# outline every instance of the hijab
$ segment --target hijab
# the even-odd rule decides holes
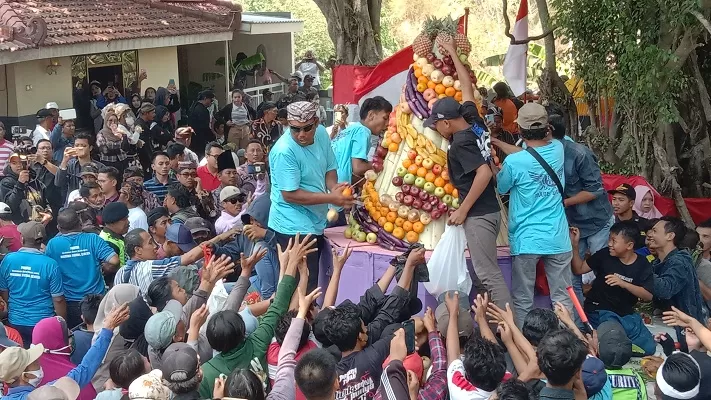
[[[639,185],[634,188],[636,193],[636,197],[635,202],[633,209],[640,217],[647,219],[652,219],[659,218],[664,215],[658,210],[654,204],[655,191],[648,187],[649,186]],[[644,197],[648,193],[652,193],[652,198],[653,204],[651,210],[648,212],[643,212],[642,202]]]
[[[66,376],[70,371],[76,367],[71,361],[70,357],[72,349],[69,343],[69,332],[67,328],[66,321],[60,317],[48,317],[39,321],[35,327],[32,334],[32,344],[41,344],[45,347],[45,352],[39,360],[44,374],[41,384],[41,386]],[[81,390],[77,400],[93,400],[96,396],[96,392],[93,386],[87,384]]]
[[[138,108],[134,107],[133,103],[133,99],[138,98],[140,103],[141,103],[142,105],[143,101],[140,95],[136,93],[135,93],[131,96],[130,100],[129,105],[134,114],[135,115],[139,115],[140,106],[140,104]]]

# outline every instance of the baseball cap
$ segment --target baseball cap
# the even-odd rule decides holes
[[[0,321],[0,347],[6,348],[11,347],[17,347],[20,345],[19,344],[9,339],[4,325]]]
[[[6,203],[2,202],[0,202],[0,214],[11,214],[12,212],[11,208]]]
[[[36,116],[39,119],[41,119],[52,116],[52,115],[51,111],[45,108],[44,108],[37,111]]]
[[[586,392],[588,398],[590,398],[601,391],[604,387],[607,381],[607,375],[604,363],[599,359],[589,354],[582,365],[582,379]]]
[[[28,366],[40,358],[44,352],[44,347],[41,343],[37,345],[32,345],[28,350],[20,347],[10,347],[5,349],[0,355],[0,381],[10,384],[14,382],[25,370]]]
[[[307,74],[303,77],[304,81],[311,80],[309,81],[313,81],[315,79],[313,75]]]
[[[174,243],[184,252],[188,252],[197,247],[197,243],[193,239],[190,229],[183,224],[176,223],[169,225],[166,231],[166,240],[170,241]]]
[[[211,231],[210,227],[206,220],[200,217],[191,217],[186,220],[184,224],[186,228],[190,229],[191,235],[199,232],[206,232],[210,233]]]
[[[163,310],[150,317],[146,323],[144,330],[145,339],[152,348],[158,350],[167,348],[171,343],[176,331],[178,323],[182,317],[182,305],[176,300],[170,300],[166,305]]]
[[[81,168],[81,171],[79,175],[81,178],[85,175],[92,175],[97,178],[99,169],[98,166],[94,163],[90,163],[85,165]]]
[[[473,320],[468,307],[462,307],[462,299],[468,299],[464,296],[460,298],[460,307],[457,324],[458,328],[458,337],[469,337],[473,334],[474,330]],[[437,330],[446,334],[450,315],[445,302],[441,302],[435,310],[435,318],[437,322]]]
[[[58,379],[52,383],[44,385],[32,391],[28,396],[28,400],[74,400],[80,395],[80,388],[77,382],[70,378],[65,376]]]
[[[631,200],[635,200],[636,198],[636,192],[630,184],[624,183],[613,189],[608,191],[608,194],[612,195],[618,193],[626,196]]]
[[[59,109],[59,107],[57,103],[55,102],[48,102],[45,107],[45,108],[49,110],[54,109]]]
[[[424,126],[433,129],[437,121],[446,120],[456,119],[461,117],[460,108],[460,104],[453,97],[446,97],[436,101],[433,105],[431,115],[424,121]]]
[[[273,92],[269,89],[267,88],[262,91],[262,95],[266,95],[273,94]]]
[[[23,239],[28,240],[34,240],[38,241],[46,238],[46,231],[45,227],[42,223],[34,221],[30,221],[19,224],[17,228]]]
[[[185,382],[193,378],[197,374],[199,365],[197,352],[192,347],[185,343],[173,343],[163,353],[161,369],[164,379],[170,383],[180,383]]]
[[[599,349],[599,358],[607,368],[620,368],[630,361],[633,354],[631,341],[627,336],[623,327],[617,321],[605,321],[597,328]]]
[[[233,186],[225,186],[220,192],[219,198],[220,202],[223,202],[232,198],[241,196],[244,197],[244,196],[241,191],[237,187]]]
[[[155,369],[150,372],[141,376],[133,381],[129,386],[128,391],[128,397],[132,400],[169,400],[171,393],[169,388],[164,385],[162,381],[162,371],[158,369]]]
[[[548,114],[544,106],[537,103],[527,103],[519,109],[518,116],[516,121],[520,128],[528,130],[542,128],[548,126]]]

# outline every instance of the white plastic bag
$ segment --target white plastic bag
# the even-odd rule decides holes
[[[447,225],[445,230],[433,252],[427,264],[428,268],[430,281],[425,283],[424,286],[429,293],[436,297],[445,292],[451,290],[455,290],[468,295],[472,287],[472,281],[468,269],[465,256],[466,245],[467,246],[465,233],[463,225],[457,226]]]
[[[215,285],[207,301],[206,305],[209,312],[208,317],[203,325],[199,331],[205,335],[207,327],[207,322],[211,319],[213,315],[223,310],[227,300],[228,294],[223,284],[222,280],[218,280]]]

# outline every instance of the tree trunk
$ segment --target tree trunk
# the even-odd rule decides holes
[[[662,145],[659,144],[657,140],[652,140],[652,143],[655,157],[660,168],[665,183],[670,185],[671,194],[681,218],[689,228],[694,229],[695,225],[687,207],[683,199],[681,188],[667,160],[667,154]],[[660,126],[659,129],[661,131],[672,128],[665,128]],[[660,123],[660,124],[669,125],[665,123]]]
[[[334,44],[336,55],[336,64],[363,65],[374,65],[382,61],[382,46],[380,34],[380,16],[382,5],[382,0],[313,0],[325,16],[329,35]]]
[[[555,38],[552,33],[544,38],[544,42],[546,58],[545,62],[546,68],[556,72]],[[542,30],[543,32],[547,32],[551,27],[550,16],[547,3],[547,0],[536,0],[537,7]]]

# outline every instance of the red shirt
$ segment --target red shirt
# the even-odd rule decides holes
[[[217,189],[221,184],[220,179],[216,176],[212,174],[209,170],[207,165],[204,165],[197,168],[197,175],[200,179],[202,188],[207,191],[211,192]]]
[[[278,367],[278,357],[281,346],[274,340],[269,346],[267,350],[267,354],[268,372],[271,386],[272,384],[273,386],[276,375],[276,371]],[[297,361],[307,352],[312,349],[319,347],[314,341],[308,340],[306,344],[300,349],[297,352],[294,359]],[[298,387],[296,387],[296,400],[307,400]]]
[[[0,226],[0,237],[3,237],[9,251],[12,252],[19,250],[22,246],[22,239],[16,225],[12,224],[13,225]]]

